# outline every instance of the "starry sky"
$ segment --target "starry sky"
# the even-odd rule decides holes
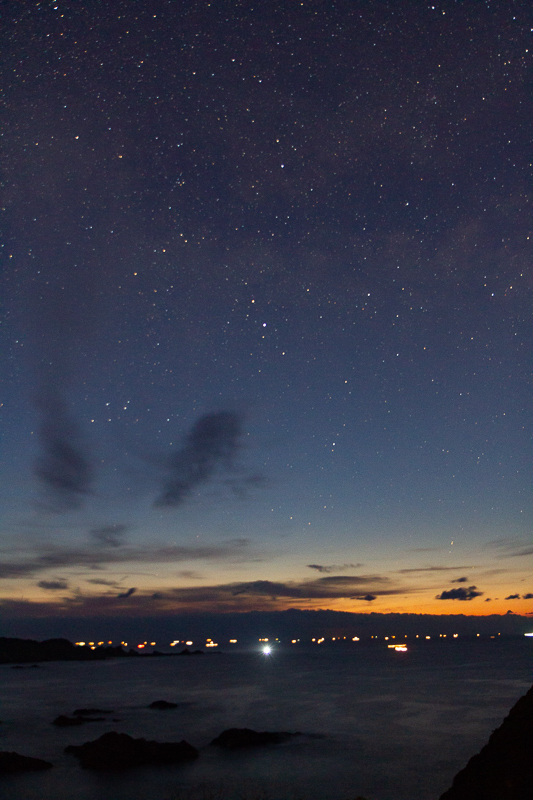
[[[113,0],[6,1],[3,5],[5,100],[0,382],[2,386],[0,607],[4,616],[164,615],[177,612],[311,609],[448,614],[533,613],[533,546],[531,534],[531,118],[531,10],[528,2],[405,2],[238,0]]]

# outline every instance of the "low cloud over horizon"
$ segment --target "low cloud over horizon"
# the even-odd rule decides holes
[[[441,594],[436,596],[436,599],[443,600],[450,600],[469,601],[483,594],[484,592],[476,591],[477,587],[475,586],[471,586],[466,589],[461,587],[443,591],[442,590]]]

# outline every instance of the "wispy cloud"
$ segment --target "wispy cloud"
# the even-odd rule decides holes
[[[409,568],[398,570],[398,573],[405,574],[412,573],[442,571],[452,571],[468,569],[473,569],[476,567],[472,565],[462,565],[458,566],[431,566],[423,568]]]
[[[46,580],[42,580],[37,583],[37,586],[43,589],[52,591],[59,590],[66,590],[68,587],[68,581],[61,579],[56,580],[52,580],[48,581]]]
[[[222,561],[247,558],[248,539],[233,539],[222,545],[214,546],[191,546],[163,545],[151,547],[130,547],[94,549],[90,548],[82,549],[51,547],[42,551],[36,556],[0,564],[0,579],[12,579],[35,574],[52,568],[63,567],[84,567],[90,569],[99,569],[109,565],[116,565],[134,562],[175,564],[195,560]],[[258,555],[250,556],[250,560],[256,560]]]
[[[390,596],[409,593],[412,589],[395,585],[386,577],[375,575],[360,575],[356,576],[328,576],[309,581],[280,581],[260,580],[203,586],[198,585],[161,590],[154,587],[149,590],[129,589],[113,594],[111,585],[109,590],[99,594],[85,594],[78,592],[47,605],[47,614],[112,615],[117,613],[147,615],[183,612],[211,612],[263,610],[279,610],[293,607],[324,608],[330,602],[338,600],[351,600],[360,603],[373,603],[379,596]],[[28,607],[14,601],[0,601],[0,611],[5,606],[6,613],[15,615],[30,614]],[[36,613],[45,614],[45,609],[37,604],[30,604]]]
[[[500,557],[508,558],[528,556],[533,554],[533,545],[520,539],[502,538],[501,539],[493,540],[487,543],[487,547],[498,549],[500,552]]]
[[[223,411],[205,415],[198,419],[187,436],[183,447],[172,456],[168,464],[167,476],[159,496],[155,502],[155,506],[179,506],[185,501],[195,487],[208,481],[213,475],[218,467],[230,467],[237,451],[242,430],[242,419],[233,412]]]
[[[128,598],[134,594],[137,590],[136,587],[132,587],[126,591],[117,595],[117,598]]]
[[[120,547],[123,543],[125,534],[128,532],[129,526],[125,524],[109,524],[93,529],[89,532],[90,536],[100,545],[108,547]]]
[[[315,570],[319,572],[328,574],[334,572],[339,572],[350,569],[357,569],[362,566],[361,562],[356,564],[332,565],[306,564],[306,566],[311,569]]]
[[[91,486],[93,478],[93,471],[91,463],[83,444],[80,430],[68,412],[65,401],[58,389],[48,387],[38,394],[35,403],[41,417],[38,430],[41,449],[35,467],[35,474],[39,478],[47,493],[47,506],[50,510],[63,511],[79,508],[82,503],[83,497],[91,493]]]

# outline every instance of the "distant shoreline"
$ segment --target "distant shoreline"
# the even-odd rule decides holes
[[[192,651],[187,648],[181,651],[172,653],[165,653],[155,650],[144,654],[132,649],[126,650],[121,645],[115,646],[98,646],[76,645],[66,639],[52,639],[41,642],[27,639],[0,637],[0,664],[16,664],[39,663],[55,661],[100,661],[112,658],[122,658],[171,657],[181,655],[203,655],[203,651],[199,650]]]

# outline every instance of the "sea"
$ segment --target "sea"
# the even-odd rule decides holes
[[[533,640],[524,637],[496,638],[417,641],[402,652],[388,647],[386,641],[311,644],[277,644],[267,656],[259,645],[240,649],[230,645],[201,656],[113,659],[97,662],[52,662],[16,670],[12,665],[0,665],[0,749],[42,758],[53,763],[53,770],[0,777],[1,800],[356,800],[436,800],[451,784],[454,776],[481,747],[533,681]],[[64,753],[64,746],[94,740],[110,729],[155,741],[188,741],[201,751],[197,761],[184,765],[133,768],[118,772],[97,772],[81,768],[76,757]],[[218,734],[230,727],[245,727],[260,731],[284,731],[301,733],[279,745],[228,752],[209,744]],[[76,728],[57,728],[51,721],[84,706],[112,710],[104,721],[90,722]],[[147,708],[155,699],[178,703],[174,710],[158,710]]]

